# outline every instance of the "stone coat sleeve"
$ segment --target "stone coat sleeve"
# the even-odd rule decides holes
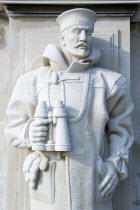
[[[11,97],[7,110],[7,114],[9,119],[9,123],[5,128],[5,134],[8,140],[13,146],[18,147],[30,147],[29,136],[28,137],[29,131],[29,127],[31,122],[34,115],[35,109],[35,102],[36,98],[35,98],[33,93],[34,91],[34,87],[32,86],[25,85],[24,81],[25,83],[26,78],[21,78],[23,77],[19,78],[17,82]]]
[[[128,88],[126,79],[122,76],[116,83],[112,89],[110,94],[109,95],[108,101],[107,105],[109,114],[109,120],[107,125],[107,129],[109,141],[110,149],[110,155],[107,159],[107,161],[111,161],[114,165],[119,175],[120,180],[122,180],[127,177],[127,167],[129,155],[129,149],[131,146],[133,142],[133,132],[131,118],[131,114],[133,109],[133,105],[129,92],[129,88]]]

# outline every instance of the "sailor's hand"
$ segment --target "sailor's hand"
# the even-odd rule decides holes
[[[48,124],[52,121],[49,119],[37,118],[39,119],[36,119],[31,123],[29,131],[29,137],[30,141],[34,143],[38,142],[42,142],[46,141],[48,126]]]
[[[38,152],[33,152],[29,154],[26,158],[23,165],[23,172],[25,176],[26,181],[30,182],[29,183],[29,185],[31,189],[35,189],[37,185],[37,183],[39,172],[40,170],[44,171],[47,170],[49,163],[49,158],[43,155],[42,153]]]
[[[115,168],[111,162],[104,162],[104,165],[106,169],[106,174],[103,180],[99,186],[99,189],[101,193],[101,196],[105,197],[109,197],[115,190],[118,184],[118,176],[117,172]]]

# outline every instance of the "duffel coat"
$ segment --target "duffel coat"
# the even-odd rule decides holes
[[[131,114],[133,107],[126,80],[122,75],[112,71],[97,67],[95,67],[95,63],[99,56],[98,52],[94,56],[93,50],[88,59],[80,63],[74,62],[68,67],[64,59],[59,46],[50,45],[46,50],[44,54],[44,59],[45,67],[36,70],[25,74],[19,78],[12,95],[7,111],[9,122],[5,130],[6,136],[14,147],[31,147],[29,139],[29,129],[38,101],[46,101],[48,107],[53,107],[56,100],[63,100],[68,114],[68,125],[70,136],[72,151],[63,153],[63,157],[58,160],[56,152],[45,152],[45,155],[49,156],[50,160],[50,165],[49,170],[40,173],[38,182],[38,186],[36,190],[31,190],[31,210],[112,210],[112,206],[111,197],[107,199],[101,197],[98,188],[100,181],[98,174],[98,161],[101,157],[103,161],[108,160],[113,162],[121,180],[127,175],[128,151],[133,141],[133,135],[131,121]]]

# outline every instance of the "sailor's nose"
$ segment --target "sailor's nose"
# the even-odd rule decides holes
[[[86,42],[86,31],[84,30],[82,30],[80,34],[79,41],[84,42]]]

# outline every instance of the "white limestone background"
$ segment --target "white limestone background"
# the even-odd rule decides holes
[[[8,43],[8,39],[9,41],[8,34],[8,22],[4,20],[0,20],[0,210],[5,210],[6,208],[6,201],[7,195],[6,197],[7,179],[7,149],[8,145],[4,136],[4,134],[3,129],[7,122],[7,120],[5,112],[7,104],[9,100],[8,87],[9,71],[8,52],[9,54]]]
[[[36,21],[30,18],[30,20],[24,20],[22,19],[10,20],[10,34],[8,34],[8,22],[2,21],[0,23],[1,28],[0,55],[0,61],[1,65],[0,72],[0,115],[2,116],[0,120],[0,152],[1,156],[0,161],[0,210],[29,210],[29,197],[27,187],[24,181],[24,177],[22,173],[22,163],[24,158],[28,152],[23,150],[18,150],[8,146],[5,137],[4,139],[3,128],[7,121],[5,113],[5,110],[9,100],[10,94],[15,84],[16,79],[22,74],[28,71],[30,71],[42,65],[41,62],[41,54],[44,50],[47,44],[53,42],[53,43],[57,42],[55,33],[58,29],[54,23],[55,20],[52,18],[46,23],[44,18]],[[124,74],[129,80],[130,74],[129,63],[129,46],[130,42],[129,37],[129,20],[126,18],[115,19],[107,18],[102,23],[102,17],[98,22],[96,26],[98,29],[94,35],[105,39],[104,43],[95,42],[95,45],[100,45],[99,47],[103,53],[102,65],[107,68],[112,68]],[[136,70],[132,73],[133,79],[131,83],[134,88],[133,92],[136,96],[134,101],[137,105],[135,116],[135,120],[137,117],[135,133],[137,134],[137,141],[139,141],[139,122],[138,117],[140,110],[138,107],[139,103],[139,89],[135,94],[135,80],[139,85],[138,78],[139,74],[138,73],[139,66],[133,62],[131,70]],[[138,37],[139,32],[133,32],[132,36],[134,45],[137,50],[135,52],[139,52],[138,44],[140,40]],[[136,174],[137,181],[134,181],[135,187],[139,179],[140,170],[138,168]],[[136,195],[140,196],[139,188],[137,186],[137,191],[134,195],[134,202],[136,199]],[[113,42],[116,47],[114,50],[110,47]],[[9,165],[8,176],[6,171],[7,165],[7,161]],[[112,61],[113,53],[115,53],[116,59]],[[8,63],[9,53],[10,51],[10,64]],[[135,210],[138,210],[138,206],[134,204]],[[137,62],[139,65],[139,58],[137,53]],[[51,33],[51,39],[46,35]],[[10,46],[8,47],[9,37],[10,37]],[[130,206],[131,201],[128,201],[128,206]],[[120,59],[120,56],[122,56],[125,59]],[[133,149],[138,153],[139,150]],[[6,192],[6,188],[8,188],[7,195]],[[39,45],[35,45],[35,43],[39,43]],[[120,41],[120,36],[122,40]],[[6,206],[6,201],[8,205]],[[107,54],[107,57],[104,55]],[[121,35],[117,34],[121,33]],[[27,199],[23,198],[27,197]]]
[[[18,77],[27,71],[31,71],[41,66],[42,66],[42,61],[41,56],[44,51],[45,47],[50,43],[58,43],[59,36],[58,35],[58,26],[56,26],[55,19],[50,17],[46,18],[29,18],[22,16],[23,17],[10,18],[9,22],[10,34],[10,76],[9,85],[11,92]],[[129,18],[126,17],[122,18],[105,17],[107,18],[99,18],[96,24],[94,36],[95,38],[95,47],[99,48],[102,52],[102,54],[100,66],[108,69],[112,69],[125,75],[129,81],[130,73],[130,38],[129,40],[130,31]],[[29,207],[28,203],[29,197],[25,196],[28,192],[27,187],[24,181],[22,170],[22,164],[24,159],[26,155],[24,150],[11,149],[8,151],[9,155],[8,162],[13,161],[14,165],[9,164],[8,169],[8,185],[11,184],[12,185],[8,188],[7,205],[7,209],[16,210],[27,210]],[[120,206],[125,205],[126,210],[132,210],[131,205],[131,194],[130,185],[124,181],[123,184],[125,187],[126,191],[124,199],[129,198],[127,203],[120,202]],[[118,200],[120,200],[121,196],[118,192]],[[17,165],[20,167],[16,170]],[[18,189],[14,187],[17,185]],[[17,178],[15,181],[15,175]],[[12,184],[12,179],[14,181]],[[12,194],[12,198],[10,197]]]

